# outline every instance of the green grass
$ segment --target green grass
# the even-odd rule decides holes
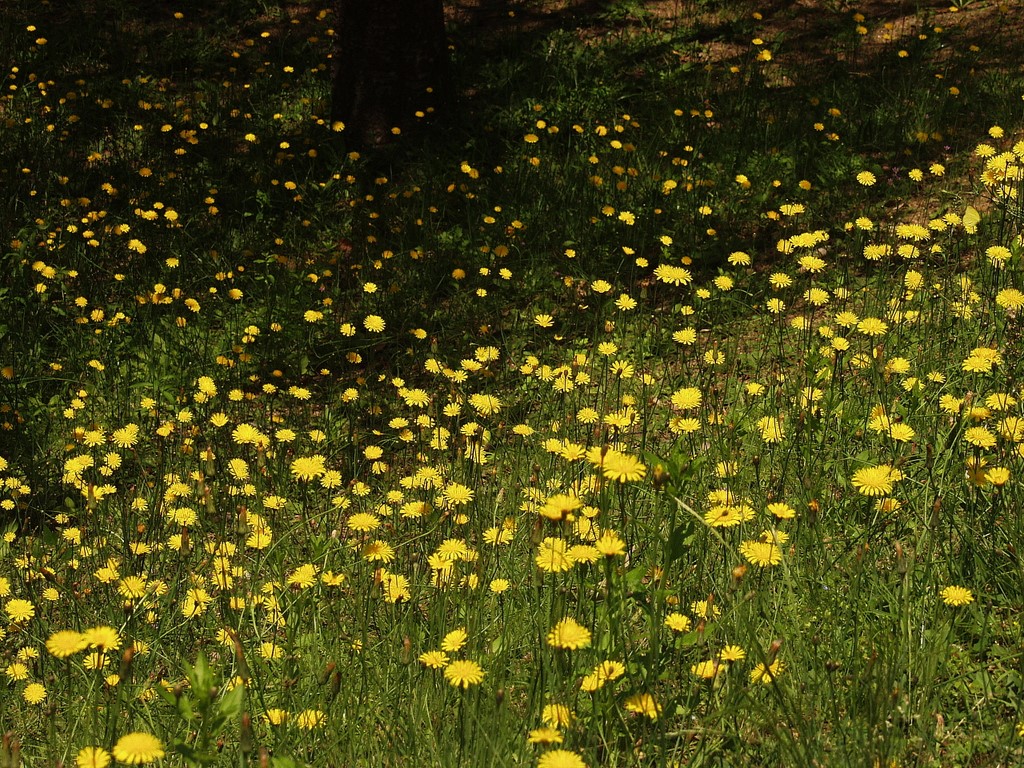
[[[828,3],[817,10],[692,3],[668,22],[640,3],[609,3],[598,16],[500,31],[451,27],[459,107],[443,126],[426,121],[386,149],[359,156],[326,120],[332,15],[324,2],[207,4],[204,8],[83,3],[69,11],[15,1],[0,28],[8,73],[0,106],[0,223],[0,374],[0,767],[162,760],[169,765],[1008,766],[1021,760],[1024,415],[1020,400],[1024,110],[1013,10],[979,2],[887,19]]]

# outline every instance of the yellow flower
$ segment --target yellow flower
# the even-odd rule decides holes
[[[539,546],[538,553],[535,559],[537,566],[544,571],[556,573],[570,570],[574,566],[574,561],[568,554],[565,539],[549,537],[543,540]]]
[[[30,601],[22,599],[13,599],[8,601],[5,607],[6,612],[12,623],[19,623],[28,621],[35,616],[35,607]]]
[[[106,768],[110,765],[112,757],[109,752],[100,747],[88,746],[80,750],[76,757],[76,764],[77,768]]]
[[[448,655],[443,651],[437,650],[433,650],[422,653],[418,658],[419,662],[425,666],[432,669],[441,669],[446,667],[449,663]]]
[[[681,410],[688,410],[698,408],[702,400],[702,393],[697,387],[688,387],[682,388],[673,393],[671,397],[671,402],[674,407]]]
[[[764,442],[769,444],[774,443],[781,442],[785,436],[785,433],[781,422],[778,418],[766,416],[758,420],[758,428],[761,432],[761,436]]]
[[[582,500],[577,496],[562,494],[557,494],[548,498],[538,511],[540,515],[551,520],[557,521],[561,521],[566,519],[583,506]]]
[[[980,426],[967,428],[964,433],[964,439],[973,446],[980,448],[993,448],[996,444],[996,438],[987,428]]]
[[[561,734],[556,728],[544,727],[531,730],[528,735],[528,743],[533,744],[559,744],[563,742],[563,738]]]
[[[699,662],[691,666],[691,671],[694,675],[703,679],[711,679],[717,676],[720,670],[720,664],[718,659],[712,659]]]
[[[456,652],[462,649],[465,645],[468,639],[468,634],[465,628],[459,628],[446,634],[442,641],[441,645],[442,651],[452,652]]]
[[[860,469],[855,472],[851,481],[855,489],[864,496],[885,496],[891,493],[894,482],[903,478],[901,471],[886,464],[882,465],[866,467]]]
[[[602,467],[604,476],[608,479],[619,482],[632,482],[642,480],[646,473],[646,466],[635,457],[610,448],[601,459],[598,465]]]
[[[549,632],[547,636],[547,643],[553,647],[561,649],[572,650],[589,647],[592,637],[590,631],[571,618],[565,618],[558,622]]]
[[[553,728],[566,727],[571,723],[573,718],[571,709],[563,704],[547,704],[543,709],[541,717],[542,721],[547,725]]]
[[[464,659],[451,662],[445,669],[444,674],[446,680],[454,687],[459,687],[466,689],[472,685],[477,685],[482,681],[485,674],[483,670],[477,662],[470,660]]]
[[[85,637],[82,633],[72,630],[63,630],[52,633],[46,643],[47,650],[57,658],[66,658],[85,649],[88,643]]]
[[[411,597],[408,578],[402,575],[397,574],[385,573],[383,576],[382,585],[384,593],[384,600],[388,603],[396,603],[405,600],[409,600]]]
[[[587,764],[579,754],[568,750],[558,749],[548,751],[542,754],[538,761],[537,768],[588,768]]]
[[[369,315],[364,318],[363,325],[369,331],[375,333],[379,333],[384,331],[386,326],[384,319],[377,315]]]
[[[768,505],[767,509],[769,513],[779,519],[793,519],[796,515],[795,510],[788,504],[781,502],[775,502]]]
[[[667,615],[664,622],[665,626],[675,632],[688,632],[691,627],[691,620],[686,616],[678,612],[674,612]]]
[[[265,721],[274,726],[279,726],[286,722],[288,718],[288,713],[286,710],[279,708],[271,708],[266,711],[263,716]]]
[[[727,645],[722,651],[719,656],[721,661],[730,662],[742,661],[746,656],[746,653],[741,646],[734,645]]]
[[[153,762],[163,757],[165,753],[162,744],[159,739],[149,733],[139,732],[132,732],[121,737],[117,742],[112,750],[114,758],[119,762],[130,764],[145,764]]]
[[[888,325],[882,319],[871,317],[866,317],[857,324],[857,330],[866,335],[871,336],[880,336],[885,334],[888,330]]]
[[[47,695],[45,687],[39,683],[30,683],[22,692],[23,697],[26,702],[33,705],[42,703],[46,699]]]
[[[326,722],[326,717],[325,713],[319,710],[307,709],[297,714],[296,725],[303,730],[312,730],[324,726]]]
[[[326,458],[316,453],[315,455],[306,457],[299,457],[292,461],[291,466],[291,474],[296,480],[303,481],[308,481],[321,476],[326,472]]]
[[[442,493],[444,500],[448,505],[453,507],[460,506],[469,502],[474,498],[474,491],[467,486],[457,483],[450,483],[445,488]]]
[[[395,553],[394,548],[386,542],[378,539],[367,544],[362,548],[361,556],[369,562],[378,562],[389,563],[394,559]]]
[[[781,659],[776,659],[768,665],[759,662],[750,673],[750,683],[756,683],[769,684],[784,671],[785,665]]]
[[[940,596],[945,604],[954,607],[959,607],[967,605],[974,601],[974,597],[970,589],[959,586],[947,586],[940,591]]]
[[[692,280],[692,275],[689,271],[682,267],[668,264],[660,264],[654,271],[655,276],[661,281],[671,285],[688,285]]]
[[[779,564],[782,559],[782,553],[775,541],[747,540],[741,543],[739,547],[740,554],[751,563],[760,566],[770,566]]]
[[[650,693],[638,693],[627,698],[624,705],[627,710],[647,717],[652,720],[657,720],[662,708],[656,701]]]
[[[606,557],[623,556],[626,552],[626,544],[615,531],[609,530],[604,530],[598,538],[594,542],[594,548],[602,555]]]

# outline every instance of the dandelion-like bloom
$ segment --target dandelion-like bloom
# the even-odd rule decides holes
[[[468,634],[465,628],[459,628],[446,634],[442,641],[441,645],[442,651],[452,652],[456,652],[462,649],[468,640]]]
[[[298,714],[296,718],[297,727],[303,730],[312,730],[324,726],[326,722],[326,716],[323,711],[311,709],[306,709]]]
[[[650,693],[638,693],[627,698],[624,705],[627,710],[647,717],[652,720],[656,720],[662,710],[661,706]]]
[[[742,661],[746,656],[746,653],[743,648],[737,645],[727,645],[721,652],[719,656],[721,661],[730,662]]]
[[[378,539],[368,543],[363,548],[361,553],[363,558],[370,562],[378,562],[389,563],[394,559],[395,553],[394,548],[386,542]]]
[[[385,602],[390,603],[396,603],[411,598],[410,584],[408,578],[400,574],[384,573],[382,581],[383,594]]]
[[[574,561],[568,554],[566,543],[564,539],[552,537],[547,537],[540,543],[535,562],[540,569],[549,572],[556,573],[570,570],[574,566]]]
[[[672,612],[666,616],[664,622],[665,626],[675,632],[688,632],[691,627],[691,622],[690,618],[678,612]]]
[[[47,698],[47,692],[44,686],[39,683],[30,683],[23,691],[22,695],[25,701],[30,704],[34,705],[42,703]]]
[[[241,423],[232,432],[232,440],[237,444],[251,444],[264,449],[269,443],[269,438],[252,425],[245,423]]]
[[[558,521],[564,520],[574,512],[583,506],[582,500],[577,496],[565,494],[557,494],[548,498],[538,511],[540,515],[551,520]]]
[[[691,673],[700,678],[705,679],[713,679],[719,673],[720,667],[720,662],[716,658],[699,662],[691,666]]]
[[[676,286],[689,284],[692,280],[692,274],[686,269],[682,267],[668,264],[662,264],[654,269],[655,276],[662,282]]]
[[[784,439],[785,433],[781,421],[775,417],[766,416],[759,419],[758,424],[762,439],[766,443],[770,444],[780,442]]]
[[[263,716],[263,720],[273,726],[278,726],[283,724],[288,720],[289,714],[286,710],[279,708],[271,708],[266,711]]]
[[[6,612],[12,623],[26,622],[35,616],[35,607],[30,601],[22,599],[12,599],[6,604],[5,608]]]
[[[892,492],[894,482],[902,478],[902,473],[887,464],[862,468],[854,473],[851,481],[854,488],[863,495],[870,496],[886,496]]]
[[[308,563],[300,566],[293,571],[287,578],[287,584],[302,589],[306,589],[312,586],[315,582],[318,571],[318,566]]]
[[[606,557],[623,556],[626,552],[626,544],[616,532],[611,530],[606,530],[594,541],[594,548],[602,555]]]
[[[688,327],[674,332],[672,336],[674,342],[684,345],[691,345],[695,343],[697,339],[697,333],[696,329],[692,327]]]
[[[874,174],[869,171],[863,171],[858,173],[856,178],[858,183],[864,186],[873,186],[876,182],[876,178]]]
[[[129,575],[121,580],[118,590],[122,597],[129,600],[139,600],[145,596],[147,589],[147,581],[145,576]]]
[[[739,551],[748,562],[763,567],[777,565],[783,560],[781,550],[774,541],[746,540],[740,544]]]
[[[139,425],[131,423],[113,432],[112,437],[113,442],[120,448],[125,449],[129,449],[133,447],[137,444],[139,437]]]
[[[703,519],[710,527],[732,527],[738,525],[744,521],[743,507],[739,505],[715,505],[704,514]]]
[[[940,591],[940,596],[945,604],[954,607],[959,607],[967,605],[974,601],[974,597],[970,589],[959,586],[947,586]]]
[[[993,467],[986,472],[984,477],[986,481],[996,486],[1004,486],[1010,479],[1010,470],[1004,467]]]
[[[449,665],[449,657],[444,651],[438,650],[431,650],[423,653],[418,657],[418,661],[425,666],[432,669],[442,669]]]
[[[381,523],[379,518],[375,514],[362,512],[354,514],[348,519],[347,524],[350,530],[358,532],[366,532],[374,530],[379,527]]]
[[[121,640],[119,633],[115,628],[108,626],[98,626],[86,630],[83,634],[88,647],[101,649],[103,651],[117,650],[120,646]]]
[[[312,456],[295,458],[291,465],[291,474],[296,480],[303,481],[307,481],[312,480],[322,475],[326,472],[326,458],[321,455],[317,454]]]
[[[454,687],[459,687],[466,689],[472,685],[476,685],[482,682],[485,673],[481,667],[476,661],[464,659],[451,662],[445,669],[444,674],[446,680]]]
[[[552,728],[565,727],[571,723],[573,718],[573,714],[569,707],[563,704],[558,703],[545,705],[543,709],[541,718],[544,723]]]
[[[110,765],[112,757],[103,747],[87,746],[82,749],[77,753],[76,760],[76,764],[77,768],[106,768]]]
[[[619,482],[632,482],[641,480],[645,475],[647,467],[634,456],[612,449],[607,451],[602,460],[603,474],[607,479]]]
[[[561,744],[564,740],[560,732],[554,728],[545,726],[541,728],[533,729],[529,732],[527,739],[528,743],[533,744]]]
[[[759,662],[750,673],[750,683],[756,683],[769,684],[785,670],[785,665],[781,659],[777,659],[767,666]]]
[[[964,439],[973,446],[980,448],[993,448],[996,444],[996,437],[988,429],[981,426],[967,428],[964,433]]]
[[[119,762],[130,764],[147,764],[162,758],[165,754],[162,743],[153,735],[143,732],[133,732],[123,736],[118,740],[113,749],[114,758]]]
[[[779,519],[793,519],[796,515],[796,511],[789,505],[783,502],[775,502],[768,505],[767,509],[769,513]]]
[[[557,623],[549,632],[547,636],[547,643],[553,647],[568,650],[575,650],[589,646],[592,638],[590,631],[571,618],[565,618]]]
[[[702,401],[702,393],[697,387],[687,387],[677,390],[671,397],[671,402],[674,408],[681,410],[688,410],[698,408]]]
[[[479,413],[483,415],[492,415],[498,413],[501,409],[503,404],[500,399],[493,395],[477,393],[469,397],[469,401],[471,406]]]
[[[593,692],[604,686],[607,682],[616,680],[625,674],[625,666],[621,662],[613,660],[607,660],[597,665],[592,672],[584,677],[581,683],[581,690],[588,692]]]
[[[888,325],[882,319],[871,317],[867,317],[860,321],[857,326],[858,331],[868,336],[883,336],[888,330]]]
[[[83,634],[74,630],[61,630],[58,632],[54,632],[46,642],[46,648],[52,656],[59,658],[66,658],[86,649],[88,642]]]
[[[470,502],[474,496],[474,491],[470,488],[459,483],[449,483],[442,492],[443,497],[449,506],[459,506]]]
[[[568,750],[557,749],[545,752],[539,757],[537,768],[588,768],[587,764],[579,754]]]

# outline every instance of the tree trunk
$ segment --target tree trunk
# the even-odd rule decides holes
[[[415,112],[429,113],[442,104],[449,95],[448,60],[442,0],[337,0],[338,13],[331,118],[345,124],[345,133],[355,145],[371,146],[381,144],[394,135],[393,128],[404,130],[418,120]]]

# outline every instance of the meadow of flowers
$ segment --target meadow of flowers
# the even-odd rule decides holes
[[[611,3],[587,32],[511,27],[489,38],[452,26],[453,59],[464,101],[452,125],[424,123],[377,152],[355,153],[326,114],[332,17],[329,2],[52,6],[16,0],[1,23],[0,182],[0,767],[118,765],[400,766],[1011,765],[1023,759],[1024,400],[1019,319],[1024,309],[1024,80],[1017,66],[1020,5],[971,2],[893,12],[894,4],[816,6],[694,3],[667,20],[638,3]]]

